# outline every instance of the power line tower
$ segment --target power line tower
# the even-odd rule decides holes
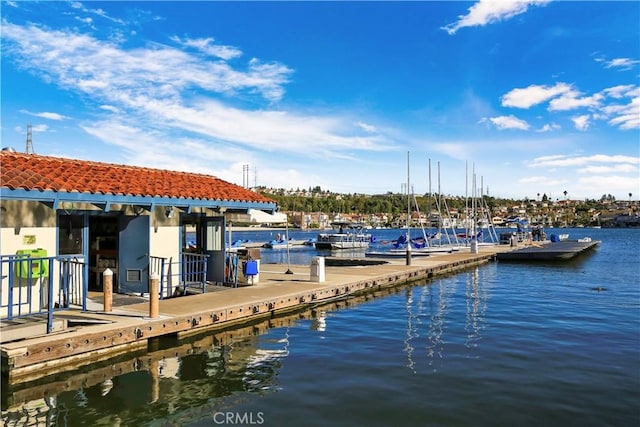
[[[28,154],[35,154],[35,151],[33,147],[32,136],[32,125],[28,123],[27,128],[27,132],[26,147],[25,152]]]
[[[249,188],[250,184],[249,179],[249,166],[250,165],[246,164],[244,165],[243,166],[243,187],[245,188]]]

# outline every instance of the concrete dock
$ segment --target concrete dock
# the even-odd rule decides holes
[[[70,310],[55,312],[55,319],[65,324],[65,328],[55,333],[1,344],[2,369],[10,385],[38,380],[46,376],[70,371],[123,354],[147,351],[151,339],[166,336],[182,336],[210,331],[214,333],[232,328],[240,328],[245,324],[263,319],[273,319],[316,305],[331,303],[338,299],[349,299],[419,280],[450,273],[495,260],[497,253],[516,249],[507,245],[479,246],[479,253],[473,255],[468,249],[457,253],[436,255],[412,259],[411,265],[406,265],[406,259],[389,259],[386,264],[354,266],[329,266],[325,268],[325,282],[312,281],[310,265],[296,265],[266,264],[261,266],[259,283],[238,288],[210,287],[211,292],[168,299],[159,302],[159,317],[149,318],[149,302],[130,301],[122,302],[114,301],[114,310],[106,313],[96,297],[86,311]]]

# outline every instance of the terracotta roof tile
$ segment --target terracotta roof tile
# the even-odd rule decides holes
[[[0,186],[14,190],[18,189],[61,192],[85,192],[95,194],[137,196],[207,200],[235,201],[259,203],[275,203],[275,201],[245,188],[208,175],[130,166],[12,152],[2,150],[0,157]]]

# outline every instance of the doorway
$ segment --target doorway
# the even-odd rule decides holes
[[[118,217],[114,216],[102,216],[90,215],[88,224],[89,232],[89,271],[88,290],[103,292],[103,274],[106,269],[113,271],[113,288],[115,292],[118,288],[118,268],[119,248]]]
[[[185,215],[181,217],[182,233],[182,247],[183,253],[195,253],[208,255],[206,281],[216,283],[224,283],[225,279],[225,218],[221,216]]]

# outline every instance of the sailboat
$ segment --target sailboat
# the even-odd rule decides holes
[[[438,197],[434,199],[438,213],[438,227],[436,231],[430,233],[426,231],[421,221],[422,239],[407,239],[407,244],[412,244],[412,255],[417,255],[435,253],[450,253],[459,251],[461,248],[457,238],[445,199],[443,200],[440,189],[440,165],[438,161]],[[429,197],[431,200],[431,159],[429,159]],[[444,227],[444,218],[442,213],[443,208],[446,213],[448,226]],[[419,215],[419,206],[414,195],[413,198],[416,210]],[[391,252],[402,250],[393,248]]]
[[[444,222],[442,214],[442,197],[440,191],[440,179],[439,162],[438,165],[438,191],[439,195],[436,202],[439,218],[438,230],[429,234],[425,229],[422,221],[419,221],[423,237],[411,238],[410,233],[411,203],[412,199],[420,219],[420,212],[416,197],[409,191],[409,176],[407,184],[407,208],[406,235],[401,235],[395,242],[393,248],[385,251],[369,251],[365,252],[365,257],[399,257],[408,256],[407,251],[412,257],[419,256],[427,256],[433,253],[450,253],[459,251],[461,249],[452,224],[451,218],[448,216],[448,221],[451,232],[441,229]],[[431,197],[431,162],[429,158],[429,197]],[[447,214],[449,215],[445,199],[444,204]],[[442,242],[446,239],[446,243]]]

